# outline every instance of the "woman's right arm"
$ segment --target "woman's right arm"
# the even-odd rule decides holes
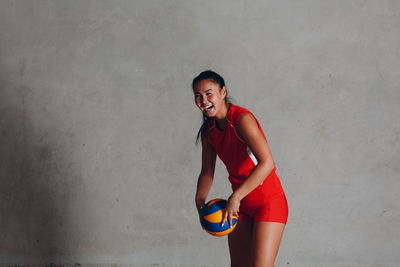
[[[205,204],[206,199],[212,185],[214,175],[216,159],[216,153],[214,149],[206,139],[207,138],[202,138],[202,165],[201,172],[198,179],[195,200],[196,206],[198,211],[200,212],[200,210]]]

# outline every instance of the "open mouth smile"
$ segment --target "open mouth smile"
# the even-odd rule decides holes
[[[214,106],[212,104],[204,108],[204,111],[207,112],[211,110]]]

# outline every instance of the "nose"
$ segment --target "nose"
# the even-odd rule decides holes
[[[207,101],[205,97],[201,96],[200,97],[200,101],[199,101],[201,105],[204,105]]]

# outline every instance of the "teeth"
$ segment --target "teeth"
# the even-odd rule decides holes
[[[213,106],[211,105],[207,107],[206,106],[206,110],[210,110]]]

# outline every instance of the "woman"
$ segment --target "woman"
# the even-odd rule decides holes
[[[224,80],[219,74],[209,70],[201,73],[193,80],[192,85],[196,105],[203,112],[203,123],[197,135],[197,139],[201,138],[202,146],[202,166],[198,181],[195,200],[198,211],[204,206],[209,191],[212,185],[217,154],[227,167],[233,192],[229,198],[223,217],[222,224],[227,222],[232,226],[232,216],[238,216],[239,220],[235,230],[228,236],[231,266],[241,266],[245,267],[254,266],[273,266],[288,217],[288,208],[286,198],[278,176],[275,172],[276,168],[265,136],[257,120],[251,112],[244,108],[231,104],[228,98]]]

